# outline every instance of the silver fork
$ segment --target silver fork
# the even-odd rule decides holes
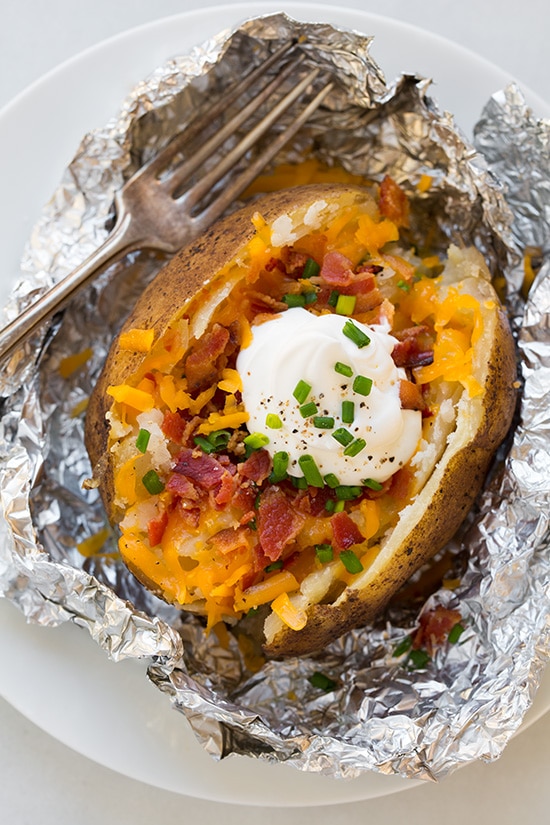
[[[82,263],[34,302],[0,332],[0,358],[12,354],[40,323],[63,307],[79,288],[90,282],[98,272],[129,252],[139,249],[150,249],[174,253],[202,232],[225,211],[300,128],[328,95],[333,84],[329,81],[294,115],[289,123],[245,169],[231,178],[200,212],[196,211],[202,201],[246,153],[296,101],[304,95],[320,72],[316,67],[297,78],[290,91],[276,101],[265,116],[249,129],[243,138],[210,167],[187,189],[186,184],[228,139],[255,114],[300,67],[304,57],[303,53],[292,54],[296,44],[290,43],[281,47],[228,91],[200,118],[193,121],[156,156],[140,168],[125,184],[115,198],[115,224],[104,243]],[[290,56],[271,80],[264,81],[250,100],[246,103],[187,159],[172,169],[167,169],[188,142],[198,137],[235,102],[258,83],[269,69]]]

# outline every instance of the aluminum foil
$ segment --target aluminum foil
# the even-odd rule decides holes
[[[337,777],[353,777],[367,770],[437,780],[463,763],[497,758],[529,708],[549,654],[550,558],[548,546],[550,414],[546,399],[550,383],[550,192],[549,123],[535,121],[515,87],[499,92],[487,105],[476,130],[476,151],[430,97],[429,80],[406,75],[389,85],[368,54],[371,38],[323,24],[299,23],[280,14],[251,20],[233,32],[224,32],[186,56],[171,59],[136,87],[114,119],[85,138],[33,232],[23,262],[23,278],[14,291],[5,316],[10,317],[75,266],[106,237],[113,219],[113,195],[144,160],[166,143],[199,108],[223,92],[230,80],[285,40],[298,37],[308,63],[318,65],[337,82],[331,96],[277,161],[298,161],[312,154],[327,163],[340,162],[351,172],[375,178],[388,172],[412,194],[415,220],[438,226],[441,242],[475,243],[484,253],[507,296],[518,340],[522,398],[513,434],[503,448],[480,501],[450,548],[461,575],[458,588],[434,591],[425,603],[394,604],[375,625],[344,635],[320,656],[269,662],[258,668],[230,633],[227,640],[205,635],[200,621],[160,602],[138,584],[116,557],[116,538],[107,526],[98,493],[81,487],[91,471],[83,444],[83,406],[97,376],[111,340],[136,296],[163,262],[159,256],[137,252],[111,268],[74,299],[67,310],[4,365],[1,376],[0,491],[1,503],[0,592],[20,607],[29,620],[49,626],[69,621],[84,626],[109,657],[143,659],[149,677],[189,720],[200,742],[216,759],[238,752]],[[407,654],[395,656],[400,642],[417,626],[419,614],[437,604],[459,610],[465,629],[457,644],[443,644],[423,666],[412,668]],[[536,247],[540,269],[526,305],[521,295],[524,246]],[[66,378],[59,373],[65,357],[86,352],[86,363]],[[97,553],[86,553],[86,538],[100,534],[106,541]],[[430,174],[435,184],[420,197],[415,186],[423,173]],[[335,682],[325,692],[308,680],[316,672]]]

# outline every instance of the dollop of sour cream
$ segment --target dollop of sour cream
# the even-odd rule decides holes
[[[299,459],[306,455],[312,457],[321,475],[332,474],[341,485],[358,485],[367,478],[383,483],[412,457],[421,436],[421,412],[401,408],[399,380],[406,377],[405,370],[396,366],[391,356],[396,340],[381,326],[368,326],[336,314],[315,315],[300,307],[290,309],[268,321],[252,326],[252,341],[238,355],[237,368],[242,380],[244,406],[249,415],[247,426],[250,433],[259,433],[269,439],[265,447],[272,456],[281,451],[289,454],[288,474],[298,478],[305,475]],[[351,325],[369,339],[360,346],[345,333]]]

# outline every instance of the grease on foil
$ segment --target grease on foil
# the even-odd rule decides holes
[[[374,178],[388,172],[412,193],[422,174],[433,177],[433,187],[414,203],[418,221],[435,215],[444,239],[477,244],[495,271],[505,277],[517,334],[524,389],[514,435],[504,449],[479,505],[454,541],[452,551],[467,562],[458,589],[435,592],[421,610],[440,604],[459,610],[467,627],[457,644],[441,647],[425,668],[409,671],[393,651],[417,623],[418,609],[392,607],[375,626],[349,633],[318,657],[271,662],[252,673],[233,636],[223,645],[213,633],[206,639],[199,622],[158,601],[141,587],[117,560],[115,538],[109,531],[97,492],[81,488],[91,471],[83,444],[83,409],[112,337],[143,286],[164,263],[159,256],[138,252],[113,267],[73,301],[63,317],[10,360],[1,374],[0,491],[1,501],[0,592],[19,606],[30,620],[49,626],[69,621],[82,625],[112,658],[134,657],[146,661],[150,678],[189,719],[201,744],[216,758],[239,752],[338,777],[353,777],[367,770],[425,779],[440,778],[460,764],[498,756],[528,710],[549,652],[550,560],[548,549],[550,406],[545,402],[550,384],[550,273],[548,268],[550,199],[549,124],[535,120],[515,87],[498,93],[488,104],[476,128],[477,153],[429,96],[429,80],[405,75],[389,85],[369,55],[370,38],[322,24],[301,24],[281,14],[250,20],[234,32],[223,33],[186,56],[171,60],[138,85],[111,122],[86,137],[32,234],[23,263],[23,276],[5,313],[10,317],[82,260],[106,237],[112,216],[113,195],[129,175],[176,132],[202,102],[220,94],[233,76],[290,37],[299,37],[307,58],[337,80],[333,95],[277,160],[297,162],[312,153],[328,164],[338,160],[351,172]],[[521,298],[523,248],[537,246],[542,264],[525,307]],[[58,369],[68,355],[86,352],[81,368],[64,378]],[[313,687],[307,678],[320,671],[335,682],[327,693]]]

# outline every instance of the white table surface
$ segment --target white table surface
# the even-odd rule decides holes
[[[0,823],[54,825],[130,823],[137,825],[154,821],[200,822],[209,825],[222,817],[226,824],[252,825],[259,819],[266,825],[284,820],[286,824],[327,822],[350,825],[367,820],[374,823],[407,821],[408,825],[443,822],[447,825],[469,821],[500,825],[521,823],[537,825],[550,821],[550,713],[543,716],[513,740],[497,763],[471,765],[437,785],[427,785],[381,798],[329,807],[279,810],[213,803],[163,791],[124,777],[71,751],[28,721],[4,701],[0,699]],[[99,0],[84,3],[78,0],[4,0],[0,5],[0,108],[31,83],[64,60],[103,39],[150,20],[205,6],[200,0]],[[403,20],[455,41],[494,62],[546,100],[550,99],[550,5],[547,0],[460,0],[385,0],[384,5],[368,0],[345,0],[344,5]]]

